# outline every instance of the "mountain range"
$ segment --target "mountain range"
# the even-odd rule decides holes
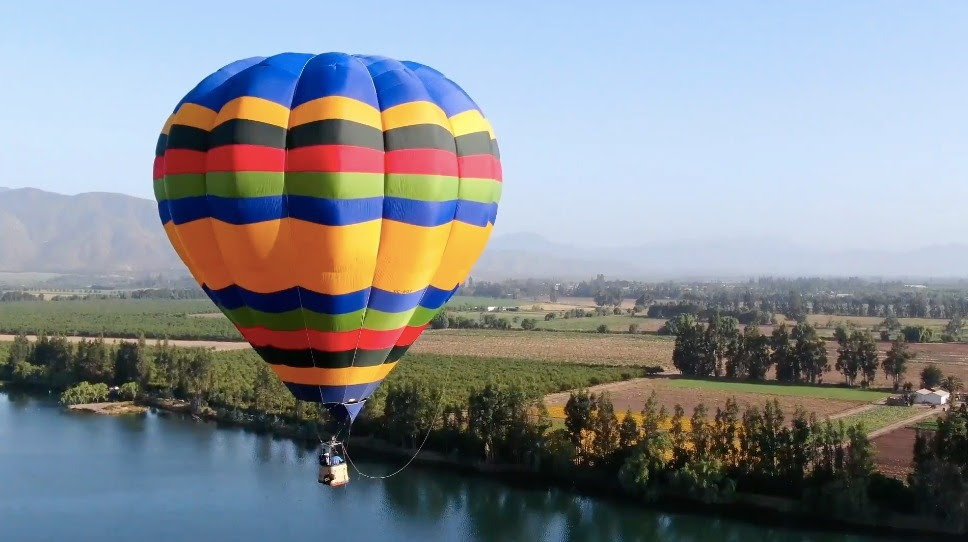
[[[506,278],[546,277],[564,280],[590,278],[600,273],[617,278],[656,280],[676,278],[717,279],[739,279],[752,276],[958,277],[968,276],[968,245],[952,244],[889,251],[820,249],[804,247],[783,239],[740,239],[676,240],[636,244],[623,247],[579,247],[563,239],[550,239],[534,233],[495,234],[471,274],[476,278],[491,280]],[[160,224],[154,201],[115,193],[58,194],[32,188],[0,189],[0,271],[21,272],[131,274],[184,271]]]

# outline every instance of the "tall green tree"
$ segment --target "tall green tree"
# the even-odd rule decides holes
[[[800,379],[800,371],[799,360],[794,354],[794,348],[791,342],[791,334],[785,323],[781,323],[780,325],[774,328],[770,338],[770,346],[772,350],[772,363],[776,368],[776,380],[783,382],[798,382]]]
[[[792,335],[794,341],[793,354],[796,360],[796,365],[800,370],[804,379],[814,384],[822,382],[824,374],[830,370],[827,354],[826,341],[818,335],[814,326],[808,323],[799,323],[793,328]]]
[[[908,369],[908,364],[916,355],[908,349],[908,345],[903,336],[899,336],[894,339],[891,349],[887,353],[882,363],[882,367],[886,376],[892,380],[894,390],[897,391],[900,387],[900,383]]]

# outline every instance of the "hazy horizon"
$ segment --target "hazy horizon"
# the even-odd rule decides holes
[[[529,232],[583,246],[629,246],[680,240],[788,238],[798,246],[891,250],[961,242],[968,173],[968,112],[960,105],[968,91],[968,76],[961,67],[968,51],[962,30],[968,26],[968,4],[827,4],[707,3],[700,6],[606,3],[549,10],[497,1],[486,10],[434,1],[416,7],[379,1],[364,10],[345,4],[296,3],[285,11],[266,11],[264,3],[169,3],[165,9],[114,2],[65,5],[35,2],[12,5],[0,25],[0,46],[13,76],[0,90],[0,98],[12,106],[0,137],[0,186],[29,186],[66,194],[103,190],[151,199],[151,163],[157,133],[174,104],[203,77],[234,59],[285,51],[373,53],[428,63],[461,84],[492,120],[501,148],[505,185],[494,234]]]

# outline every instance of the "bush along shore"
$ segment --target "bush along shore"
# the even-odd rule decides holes
[[[654,393],[637,413],[616,413],[608,397],[575,390],[566,404],[564,425],[551,423],[537,393],[516,387],[485,384],[463,397],[443,396],[441,390],[425,384],[386,384],[369,402],[352,428],[351,449],[408,457],[426,440],[418,460],[505,476],[511,481],[560,486],[640,502],[652,507],[723,512],[763,520],[762,509],[784,512],[785,521],[806,522],[812,526],[849,527],[870,533],[966,533],[968,528],[968,410],[952,411],[939,420],[937,431],[917,436],[914,472],[905,482],[875,472],[874,450],[862,427],[822,420],[800,409],[787,421],[776,400],[741,411],[734,400],[712,413],[699,404],[692,413],[658,408]],[[0,378],[13,386],[59,391],[64,404],[100,401],[108,384],[121,386],[124,395],[161,408],[188,411],[200,417],[313,443],[336,428],[318,404],[297,401],[264,363],[242,364],[221,362],[208,350],[145,345],[143,340],[111,347],[99,339],[72,344],[62,338],[40,337],[34,344],[20,335],[0,360]]]

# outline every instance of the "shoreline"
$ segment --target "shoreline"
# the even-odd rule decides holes
[[[69,410],[80,412],[86,412],[100,415],[123,416],[121,415],[141,414],[147,412],[147,407],[141,405],[137,405],[134,401],[107,401],[99,403],[89,403],[72,405],[68,406]]]

